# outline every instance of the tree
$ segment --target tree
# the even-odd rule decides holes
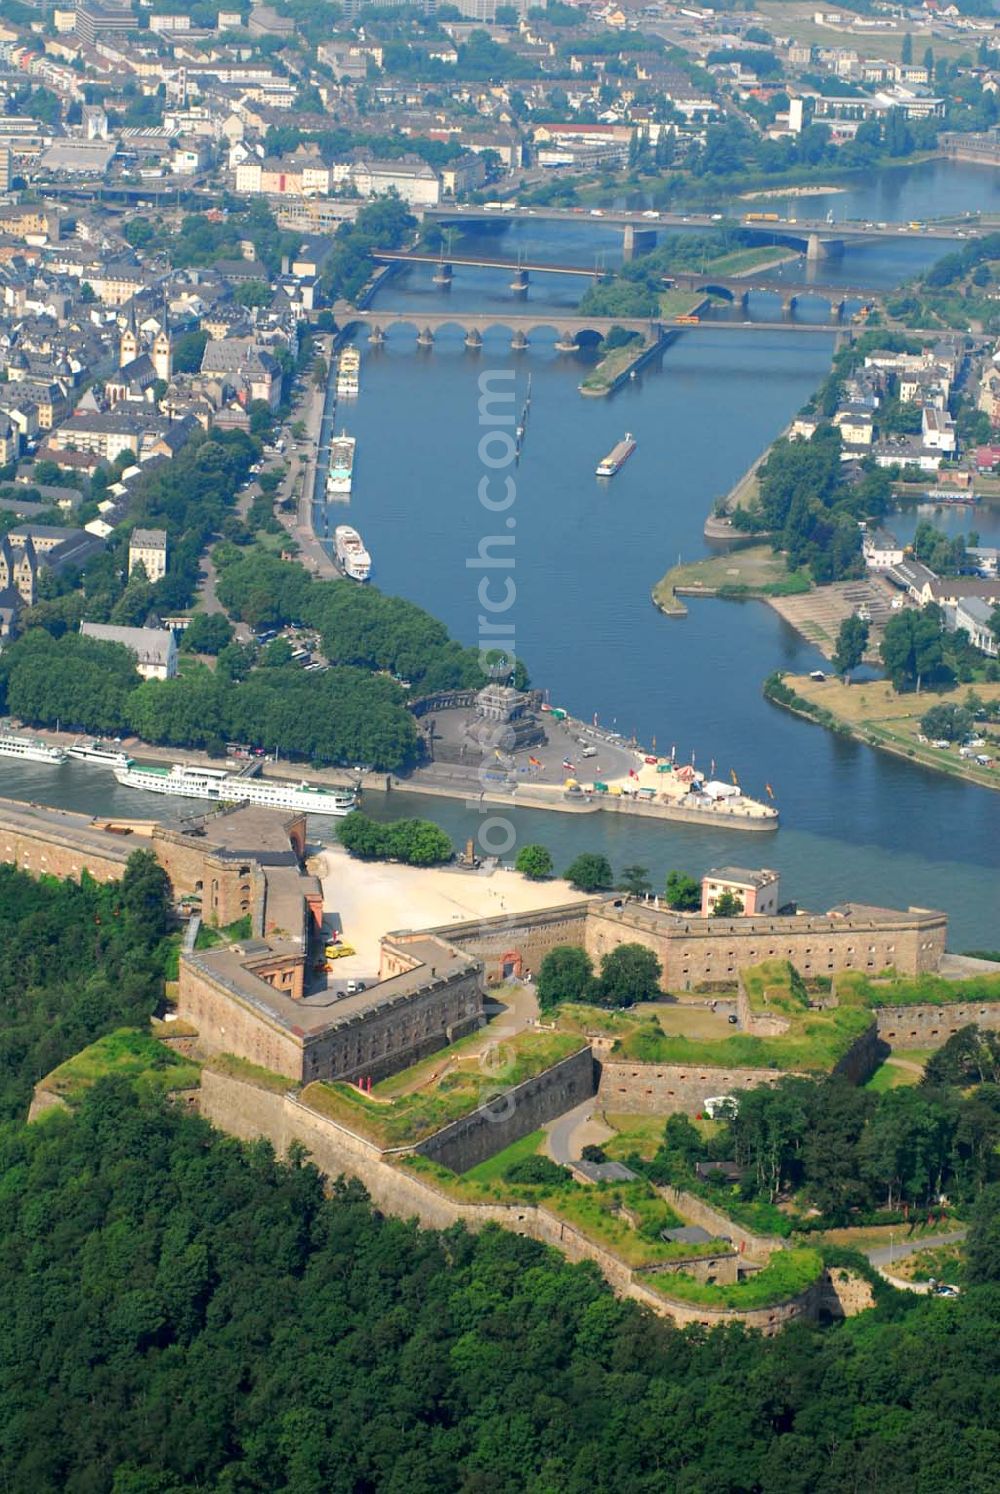
[[[971,714],[965,707],[950,703],[944,703],[933,707],[926,712],[921,719],[921,728],[923,733],[933,740],[942,739],[949,741],[964,740],[968,735],[973,723]]]
[[[662,970],[661,963],[653,951],[637,943],[624,943],[604,956],[597,986],[597,998],[600,1004],[607,1006],[629,1007],[640,1001],[655,1000],[660,994],[659,982]]]
[[[592,893],[611,889],[613,885],[613,874],[609,861],[602,855],[595,853],[580,853],[563,874],[573,887],[586,893]]]
[[[702,897],[700,883],[692,877],[673,869],[668,875],[666,883],[666,901],[669,907],[677,911],[700,911]]]
[[[509,1165],[502,1174],[504,1181],[515,1184],[542,1185],[549,1187],[561,1187],[572,1180],[572,1174],[568,1168],[558,1164],[546,1156],[536,1155],[525,1157]]]
[[[949,673],[944,666],[941,636],[941,610],[933,606],[918,610],[907,608],[893,615],[886,624],[880,646],[880,657],[894,688],[898,691],[934,681]]]
[[[543,845],[529,844],[522,847],[516,856],[515,869],[530,880],[537,881],[544,880],[552,876],[554,869],[554,862],[550,852]]]
[[[739,917],[744,911],[744,904],[736,894],[727,890],[718,895],[711,910],[711,916],[720,918],[727,917]]]
[[[832,661],[837,672],[843,676],[846,682],[851,671],[861,663],[868,643],[869,631],[868,623],[853,614],[843,619],[838,632],[835,650]]]
[[[973,1286],[1000,1281],[1000,1183],[993,1183],[981,1192],[973,1211],[965,1244],[965,1280]]]
[[[536,982],[536,991],[541,1011],[549,1011],[564,1001],[583,1001],[589,998],[593,981],[593,967],[590,957],[582,947],[570,945],[559,945],[550,950],[543,958]]]
[[[904,65],[912,63],[913,57],[913,39],[911,33],[907,33],[903,36],[901,48],[901,61]]]
[[[182,651],[213,655],[217,654],[229,644],[233,637],[233,628],[224,613],[208,613],[198,612],[192,617],[189,625],[182,635],[180,647]]]
[[[637,864],[632,864],[623,868],[618,880],[618,889],[634,896],[641,896],[651,891],[652,885],[650,881],[647,868]]]
[[[163,937],[169,926],[171,899],[169,878],[152,851],[135,851],[129,857],[121,884],[121,899],[127,922],[141,941],[150,946]]]

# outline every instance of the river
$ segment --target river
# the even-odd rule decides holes
[[[361,398],[336,416],[359,439],[354,494],[335,514],[357,525],[373,555],[375,584],[426,606],[466,643],[478,640],[478,571],[466,567],[484,537],[505,532],[478,503],[478,375],[514,369],[520,392],[532,374],[532,406],[523,455],[515,474],[516,601],[508,614],[533,678],[576,715],[599,719],[707,769],[714,757],[720,777],[735,769],[748,792],[758,795],[771,783],[783,815],[777,835],[750,836],[613,816],[510,811],[519,842],[543,841],[562,865],[583,848],[604,851],[616,867],[640,862],[659,887],[672,866],[699,875],[713,863],[768,864],[781,872],[785,895],[818,910],[848,899],[946,909],[954,949],[1000,945],[1000,797],[832,736],[765,703],[760,684],[772,669],[804,670],[822,665],[821,657],[764,604],[703,601],[683,620],[667,620],[650,603],[649,590],[669,564],[703,554],[705,513],[804,402],[828,369],[833,340],[788,332],[720,332],[683,336],[667,350],[660,370],[650,369],[611,400],[584,400],[577,392],[585,361],[554,352],[552,332],[536,334],[528,353],[512,354],[499,324],[478,354],[466,350],[458,327],[443,330],[432,350],[417,350],[412,330],[393,332],[382,350],[363,349]],[[149,797],[121,789],[97,770],[0,762],[0,793],[69,807],[149,816]],[[495,306],[499,320],[514,307],[505,272],[458,273],[449,293],[432,286],[429,271],[413,270],[378,293],[379,308],[419,311]],[[983,207],[995,174],[972,167],[894,173],[892,216],[909,221],[954,207],[941,182],[975,182],[961,206]],[[513,257],[517,246],[569,263],[595,245],[585,226],[552,227],[527,221],[492,239]],[[880,271],[888,285],[945,250],[914,239],[845,253],[843,275]],[[367,798],[374,815],[427,814],[461,842],[476,830],[479,815],[458,801],[408,795]],[[554,276],[533,283],[527,307],[541,313],[575,305],[581,282]],[[610,485],[594,478],[593,465],[628,428],[637,434],[638,450]],[[837,213],[887,218],[891,211],[839,195]],[[154,813],[189,814],[195,805],[162,799]],[[329,836],[331,824],[313,822],[312,832]]]

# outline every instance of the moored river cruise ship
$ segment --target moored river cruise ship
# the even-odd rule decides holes
[[[67,760],[67,751],[61,747],[49,745],[40,740],[18,735],[5,731],[0,733],[0,755],[41,763],[60,764]]]
[[[332,816],[345,816],[356,806],[356,794],[352,789],[326,789],[303,781],[297,784],[232,775],[226,770],[183,764],[164,766],[139,766],[131,762],[114,770],[115,779],[123,786],[156,793],[210,800],[222,803],[241,803],[262,807]]]

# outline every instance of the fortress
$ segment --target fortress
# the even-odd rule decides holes
[[[918,909],[902,911],[845,903],[822,915],[783,912],[722,918],[680,913],[629,897],[584,898],[564,906],[413,931],[386,932],[381,941],[378,977],[366,990],[346,995],[310,987],[310,964],[323,939],[323,887],[305,870],[306,820],[244,806],[201,818],[180,830],[149,822],[114,822],[4,800],[0,805],[0,857],[36,874],[79,877],[84,868],[101,880],[120,878],[130,852],[138,846],[151,848],[170,878],[176,900],[218,927],[249,917],[250,937],[221,947],[183,952],[180,959],[177,1016],[197,1030],[199,1048],[207,1054],[226,1052],[302,1084],[319,1079],[382,1078],[473,1031],[483,1021],[486,987],[535,971],[555,944],[581,944],[595,961],[620,944],[637,941],[660,958],[665,990],[735,987],[740,970],[771,958],[789,960],[806,979],[851,970],[874,976],[889,968],[910,976],[937,970],[946,945],[947,919],[943,913]]]

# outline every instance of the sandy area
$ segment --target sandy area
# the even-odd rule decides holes
[[[358,954],[336,962],[335,975],[374,975],[378,968],[380,939],[386,932],[403,929],[417,930],[478,917],[491,917],[580,900],[581,894],[560,878],[534,884],[513,871],[497,870],[490,875],[443,868],[423,869],[387,863],[354,861],[342,848],[326,847],[310,863],[310,869],[321,878],[324,892],[325,926],[342,928],[344,938]]]
[[[827,184],[808,184],[795,187],[784,187],[756,190],[740,194],[740,200],[754,200],[786,197],[790,198],[807,197],[822,194],[842,193],[848,191],[847,187]]]

